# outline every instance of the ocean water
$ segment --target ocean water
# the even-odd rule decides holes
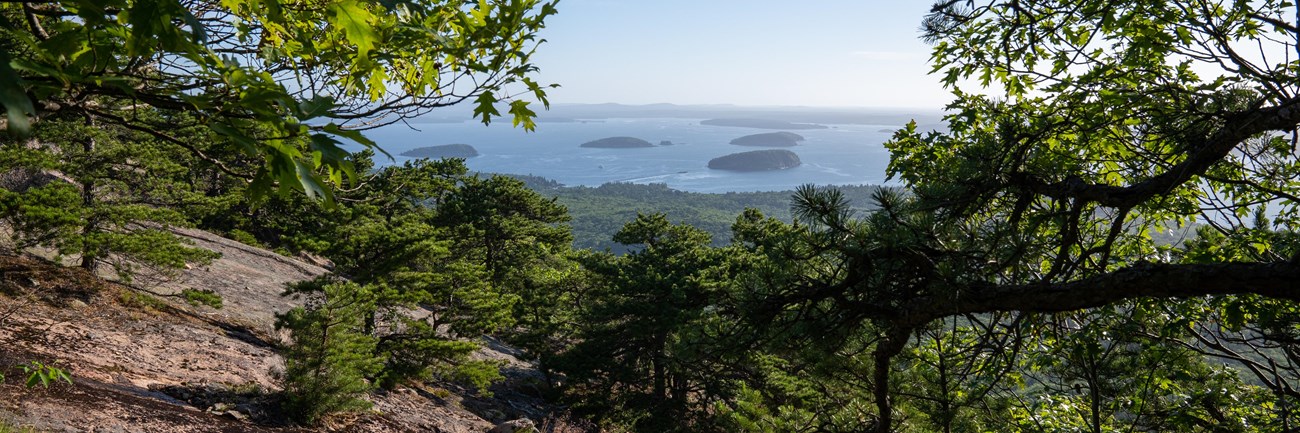
[[[367,133],[394,157],[393,161],[379,155],[378,165],[401,163],[409,159],[398,154],[413,148],[456,143],[471,144],[481,155],[467,160],[469,169],[482,172],[538,175],[571,186],[597,186],[608,182],[663,183],[672,188],[691,192],[764,191],[789,190],[803,184],[834,185],[885,184],[885,171],[889,155],[883,144],[892,134],[881,129],[893,130],[898,126],[853,124],[829,125],[828,129],[790,131],[807,138],[798,146],[787,148],[799,155],[803,165],[792,169],[762,172],[733,172],[708,169],[707,164],[710,159],[732,153],[763,149],[728,144],[733,138],[776,130],[700,125],[700,119],[647,118],[628,119],[615,118],[562,123],[539,123],[534,133],[511,127],[507,121],[485,126],[478,122],[417,124],[388,126]],[[581,148],[581,143],[611,136],[631,136],[657,144],[666,140],[674,145],[624,149]]]

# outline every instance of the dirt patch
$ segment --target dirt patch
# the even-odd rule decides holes
[[[27,390],[15,384],[0,385],[0,412],[15,424],[33,427],[39,431],[58,432],[133,432],[167,433],[194,432],[198,433],[269,432],[305,432],[311,430],[289,426],[271,426],[248,424],[228,415],[219,415],[194,408],[167,402],[165,396],[125,386],[78,378],[75,386],[57,385],[47,390]]]

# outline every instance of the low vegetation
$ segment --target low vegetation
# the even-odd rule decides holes
[[[7,421],[0,419],[0,433],[37,433],[37,431],[31,427],[17,426],[12,424]]]

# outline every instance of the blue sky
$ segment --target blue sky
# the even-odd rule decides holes
[[[931,2],[920,0],[895,1],[839,0],[791,1],[755,0],[561,0],[558,15],[549,18],[542,36],[549,41],[541,46],[534,60],[541,69],[538,80],[563,86],[550,92],[552,103],[650,103],[941,108],[950,98],[935,76],[927,75],[930,47],[917,39],[918,27]]]

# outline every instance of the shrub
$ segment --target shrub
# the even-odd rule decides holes
[[[218,294],[211,290],[207,289],[200,290],[194,289],[183,289],[180,296],[185,299],[187,303],[193,306],[206,305],[215,309],[220,309],[223,305],[223,298]]]
[[[304,424],[315,424],[328,414],[369,409],[370,404],[363,396],[375,387],[368,379],[379,371],[383,364],[383,359],[375,354],[377,340],[362,331],[367,315],[374,311],[375,296],[358,284],[347,282],[333,282],[314,288],[300,288],[291,290],[307,291],[322,290],[322,295],[304,308],[296,308],[278,317],[276,328],[291,330],[292,342],[285,352],[286,363],[284,374],[285,409],[289,416]],[[306,285],[321,284],[313,282]]]

